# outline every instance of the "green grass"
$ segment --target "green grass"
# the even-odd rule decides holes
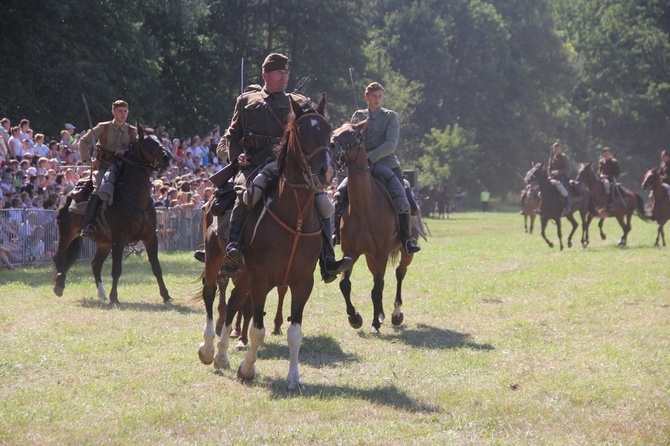
[[[353,279],[354,302],[365,321],[362,330],[350,329],[337,284],[317,283],[305,310],[300,365],[304,391],[287,392],[288,350],[285,336],[268,336],[259,353],[258,376],[250,386],[237,382],[235,371],[245,353],[231,352],[232,370],[217,372],[199,362],[197,352],[204,326],[203,305],[189,300],[197,291],[201,266],[187,253],[161,255],[166,282],[176,303],[164,307],[145,258],[130,257],[124,264],[117,308],[109,308],[96,298],[88,262],[79,262],[70,274],[64,296],[58,299],[51,291],[49,267],[41,266],[0,272],[0,444],[287,444],[398,445],[411,444],[526,445],[605,444],[670,444],[670,282],[667,271],[670,249],[653,248],[656,226],[635,219],[627,250],[615,246],[621,232],[613,219],[607,222],[608,241],[600,241],[595,228],[589,248],[549,249],[538,234],[524,235],[521,216],[511,213],[463,213],[446,220],[426,220],[432,236],[414,260],[404,284],[404,325],[394,329],[390,323],[395,283],[392,267],[387,272],[386,321],[379,336],[370,333],[372,307],[369,297],[371,282],[363,261],[357,264]],[[277,300],[273,292],[268,299],[266,325],[271,324]],[[108,293],[110,261],[103,272]],[[556,241],[555,226],[549,225],[548,235]]]

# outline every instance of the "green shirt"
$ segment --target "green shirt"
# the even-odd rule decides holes
[[[354,113],[351,119],[351,123],[357,123],[367,119],[368,121],[363,130],[363,136],[368,158],[373,163],[379,163],[391,169],[400,168],[400,162],[395,154],[395,150],[399,139],[399,120],[396,112],[381,107],[372,113],[367,109],[359,110]]]

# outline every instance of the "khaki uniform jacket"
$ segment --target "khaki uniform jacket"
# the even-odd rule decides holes
[[[227,160],[236,166],[239,154],[246,153],[250,166],[258,166],[274,154],[274,147],[281,140],[291,111],[289,95],[295,100],[306,101],[305,97],[298,94],[271,93],[264,89],[246,92],[237,98],[234,113],[229,128],[217,147],[217,156],[223,160]]]
[[[557,155],[552,155],[549,168],[550,172],[557,171],[556,179],[562,182],[569,180],[570,165],[569,161],[567,157],[564,153],[561,153]]]
[[[106,122],[102,122],[93,128],[93,132],[98,146],[108,151],[127,150],[131,142],[137,138],[137,128],[125,122],[122,126],[118,127],[111,121]],[[82,162],[90,161],[91,157],[89,149],[93,142],[90,129],[80,140],[78,147]],[[103,165],[106,159],[101,159]],[[107,126],[107,132],[104,131]]]
[[[399,137],[399,120],[395,111],[381,107],[371,114],[368,109],[358,110],[354,113],[351,119],[351,123],[357,123],[367,119],[367,123],[363,130],[363,136],[368,158],[373,163],[379,163],[391,169],[400,168],[400,163],[395,153]]]

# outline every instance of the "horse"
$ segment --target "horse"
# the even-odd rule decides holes
[[[646,191],[652,193],[652,198],[651,219],[657,222],[658,226],[657,237],[654,246],[659,246],[659,239],[662,239],[662,246],[666,246],[664,231],[664,225],[670,218],[670,199],[664,186],[660,174],[659,169],[655,168],[647,171],[641,184],[642,188]]]
[[[385,318],[382,301],[386,268],[390,259],[396,259],[400,254],[400,262],[395,271],[397,285],[391,324],[398,326],[403,322],[404,316],[402,310],[402,283],[414,256],[404,251],[397,229],[397,215],[389,195],[372,175],[368,166],[368,160],[361,132],[365,124],[365,120],[358,124],[346,124],[334,131],[332,139],[332,148],[338,169],[348,168],[348,205],[343,209],[340,224],[340,238],[343,255],[351,257],[355,265],[361,254],[365,256],[368,268],[373,276],[374,285],[371,294],[373,305],[372,333],[377,333]],[[349,322],[352,328],[359,329],[364,321],[351,302],[351,277],[353,266],[344,273],[339,285],[344,298]],[[419,235],[414,221],[412,231],[414,236]]]
[[[230,297],[226,308],[224,326],[217,345],[218,350],[214,358],[215,329],[210,310],[207,315],[203,341],[199,350],[200,359],[214,363],[214,367],[226,369],[230,367],[227,351],[234,313],[231,309],[238,308],[239,302],[249,294],[252,301],[252,325],[249,330],[249,349],[237,372],[238,379],[249,383],[255,376],[258,350],[265,337],[264,312],[267,294],[276,286],[281,291],[291,290],[290,326],[287,331],[289,350],[289,372],[287,378],[289,391],[302,386],[298,365],[299,350],[302,342],[302,328],[303,312],[314,285],[314,272],[322,247],[322,221],[314,205],[315,193],[329,186],[334,173],[328,142],[332,129],[324,117],[326,98],[324,93],[316,107],[290,99],[292,114],[277,152],[277,168],[280,173],[276,187],[268,188],[261,203],[251,209],[242,232],[243,261],[232,280],[238,292]]]
[[[524,228],[526,233],[532,234],[534,228],[534,224],[536,216],[536,211],[540,206],[541,202],[539,192],[539,186],[527,184],[521,194],[521,214],[524,218]]]
[[[101,211],[97,223],[97,229],[94,241],[98,248],[91,263],[98,297],[112,304],[119,304],[117,287],[122,271],[122,262],[125,245],[143,241],[153,273],[156,278],[164,304],[172,300],[163,280],[161,267],[158,258],[158,241],[156,233],[156,212],[150,189],[150,176],[152,171],[159,171],[169,168],[173,157],[163,146],[152,130],[138,125],[138,138],[130,144],[125,156],[121,157],[123,164],[117,179],[112,205]],[[68,196],[57,212],[57,222],[59,234],[58,247],[53,259],[54,263],[54,293],[60,297],[64,291],[67,273],[78,257],[82,242],[80,235],[84,215],[71,211],[72,195]],[[112,287],[108,298],[101,279],[101,269],[111,249],[112,255]]]
[[[564,215],[564,198],[556,188],[551,183],[542,163],[537,163],[528,172],[525,177],[526,183],[539,186],[541,198],[540,209],[541,235],[551,249],[555,245],[546,237],[546,227],[549,220],[554,220],[556,224],[560,250],[564,248],[562,240],[561,217],[564,216],[573,226],[567,240],[568,247],[572,247],[572,238],[579,225],[573,216],[574,212],[579,211],[582,223],[582,231],[581,244],[585,249],[589,243],[589,226],[593,217],[590,211],[590,195],[586,189],[573,190],[582,186],[578,185],[568,187],[571,205],[571,211]]]
[[[591,194],[595,210],[600,219],[598,226],[600,231],[601,238],[605,241],[606,235],[603,231],[603,226],[605,218],[610,217],[615,217],[623,230],[623,234],[618,244],[621,247],[625,247],[627,243],[627,236],[631,229],[631,224],[632,214],[637,211],[637,215],[644,221],[649,221],[645,214],[643,197],[627,189],[619,188],[614,195],[615,197],[611,205],[608,208],[608,197],[603,184],[598,178],[592,167],[592,162],[581,164],[576,179],[587,186]]]

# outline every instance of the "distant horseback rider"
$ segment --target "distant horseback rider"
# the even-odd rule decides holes
[[[620,167],[618,162],[612,155],[609,147],[604,147],[602,150],[602,156],[599,161],[598,175],[603,183],[608,199],[607,207],[611,207],[613,200],[614,192],[617,185],[616,179],[620,174]]]
[[[571,209],[570,199],[566,185],[569,180],[570,163],[567,157],[563,152],[560,143],[556,142],[552,145],[552,155],[549,164],[549,176],[552,184],[564,198],[564,214],[570,213]]]
[[[363,129],[362,134],[368,158],[372,166],[372,172],[375,177],[382,177],[392,198],[399,216],[399,234],[403,247],[408,254],[413,254],[421,250],[416,240],[411,237],[411,207],[410,199],[414,201],[412,192],[405,185],[399,161],[395,153],[399,137],[400,126],[398,117],[395,111],[381,107],[384,97],[384,87],[379,82],[372,82],[365,89],[365,99],[368,105],[367,109],[356,110],[350,121],[354,124],[364,121],[368,121]],[[341,211],[346,199],[347,190],[346,179],[339,188],[335,196],[338,201],[337,212],[338,221],[341,215]]]
[[[224,260],[224,273],[230,276],[234,274],[242,260],[239,237],[248,214],[248,209],[244,199],[244,194],[247,189],[247,182],[255,178],[261,168],[257,190],[261,196],[264,186],[279,176],[274,162],[265,163],[275,157],[275,146],[280,143],[291,111],[289,95],[296,101],[304,103],[308,101],[304,96],[294,93],[285,93],[289,78],[289,59],[282,54],[274,53],[267,56],[262,66],[263,87],[252,88],[238,97],[230,126],[217,147],[217,155],[222,159],[228,159],[238,170],[234,182],[236,197],[230,220],[228,239]],[[335,261],[335,255],[331,240],[330,218],[325,218],[322,214],[325,230],[329,234],[324,236],[324,244],[321,259],[321,270],[323,281],[330,282],[335,279],[337,274],[348,269],[352,263],[351,259],[346,257],[339,261]],[[246,203],[253,205],[259,198],[247,197]],[[324,191],[321,198],[318,193],[315,203],[327,198]]]
[[[670,153],[664,149],[661,153],[661,164],[657,167],[659,175],[662,181],[662,185],[665,189],[670,199]]]
[[[96,232],[95,220],[102,201],[108,201],[111,196],[109,191],[113,190],[105,187],[105,182],[113,187],[114,177],[113,179],[114,169],[109,169],[117,161],[118,157],[123,156],[129,146],[137,137],[137,128],[126,122],[129,114],[129,107],[126,101],[117,100],[112,105],[113,120],[100,123],[90,130],[80,139],[78,147],[82,162],[90,162],[92,174],[94,188],[86,208],[81,237],[93,238]],[[89,149],[93,143],[93,134],[97,145],[89,152]]]

